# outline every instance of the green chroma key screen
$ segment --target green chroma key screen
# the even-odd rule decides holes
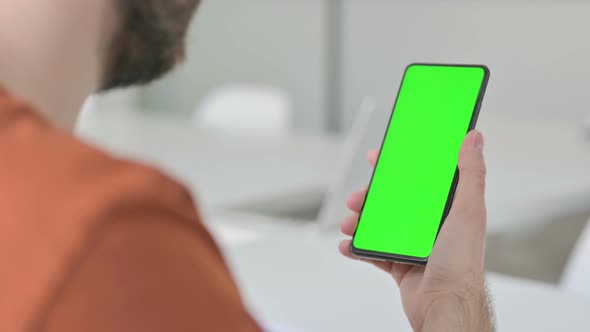
[[[353,241],[354,249],[376,253],[422,259],[430,257],[447,204],[456,172],[460,148],[470,126],[487,77],[487,70],[479,66],[411,65],[406,72],[384,141],[379,159]]]

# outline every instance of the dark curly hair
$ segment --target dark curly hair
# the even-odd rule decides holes
[[[101,90],[106,90],[115,88],[148,83],[162,76],[169,71],[185,57],[185,39],[190,21],[201,0],[116,0],[120,14],[120,26],[112,40],[106,61],[106,68],[103,79]]]

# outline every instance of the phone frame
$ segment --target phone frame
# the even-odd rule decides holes
[[[478,119],[490,76],[490,71],[488,67],[484,65],[423,63],[412,63],[406,67],[397,94],[381,146],[383,146],[388,135],[400,94],[405,81],[408,70],[414,66],[460,67],[479,68],[484,69],[484,77],[480,89],[478,97],[472,116],[467,133],[475,129]],[[351,252],[355,256],[372,260],[386,261],[404,264],[424,266],[427,264],[429,257],[424,258],[407,256],[361,249],[354,247],[354,238],[358,229],[363,211],[367,201],[368,194],[363,203],[359,216],[359,222],[353,236],[353,240],[351,243]],[[437,233],[436,238],[437,239],[441,229],[451,209],[455,194],[457,189],[459,177],[459,171],[457,167],[453,180]],[[371,188],[381,155],[381,150],[370,181],[367,193],[370,192]]]

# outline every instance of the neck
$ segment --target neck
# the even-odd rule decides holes
[[[108,32],[109,22],[103,22],[106,15],[95,14],[100,10],[106,11],[107,7],[102,2],[72,1],[69,6],[55,6],[53,1],[33,6],[28,2],[9,2],[11,10],[4,10],[0,1],[0,85],[15,96],[27,101],[41,114],[56,126],[69,131],[73,130],[80,109],[86,97],[96,90],[101,78],[102,58]],[[22,17],[15,21],[13,12],[19,12]],[[93,4],[97,8],[85,8]]]
[[[58,75],[49,71],[35,73],[32,75],[26,70],[16,70],[14,69],[24,68],[13,62],[10,66],[4,62],[0,63],[0,85],[12,94],[29,103],[41,114],[54,125],[62,129],[69,131],[73,131],[78,113],[84,100],[90,91],[88,87],[66,84],[60,81],[62,78]]]
[[[86,97],[93,92],[98,83],[98,69],[93,70],[91,66],[85,68],[81,65],[86,62],[72,54],[61,59],[56,59],[49,57],[37,56],[27,57],[9,49],[1,51],[0,58],[0,85],[14,95],[28,102],[51,123],[64,130],[73,131],[79,111]]]

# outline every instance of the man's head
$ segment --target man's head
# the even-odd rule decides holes
[[[185,51],[185,36],[193,13],[198,5],[199,0],[114,0],[119,23],[109,44],[105,61],[105,70],[101,90],[147,83],[163,75],[171,69],[183,58]]]
[[[71,130],[74,126],[77,115],[86,97],[94,92],[150,82],[170,70],[183,57],[185,38],[192,15],[200,1],[196,0],[0,0],[0,86],[18,96],[27,100],[56,125]]]

